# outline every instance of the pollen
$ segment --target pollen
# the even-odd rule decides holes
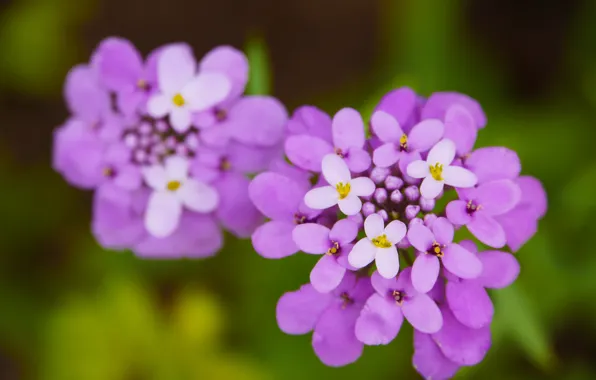
[[[106,167],[102,169],[102,174],[106,177],[110,177],[114,176],[115,172],[113,168],[110,167]]]
[[[339,251],[339,243],[337,242],[333,242],[332,246],[327,250],[326,254],[331,256],[337,254]]]
[[[220,169],[223,171],[227,171],[231,169],[231,165],[230,161],[226,158],[223,158],[220,163]]]
[[[347,197],[348,196],[351,189],[351,187],[350,183],[347,183],[345,184],[341,182],[336,185],[336,189],[339,195],[339,199],[343,199]]]
[[[173,98],[172,100],[174,104],[178,107],[180,107],[184,106],[186,102],[185,101],[184,97],[179,93],[177,93]]]
[[[380,248],[388,248],[392,246],[392,243],[388,240],[386,235],[384,234],[372,239],[372,243],[377,247]]]
[[[340,297],[342,301],[342,309],[344,309],[348,306],[354,303],[354,301],[349,295],[347,292],[343,292],[340,296]]]
[[[442,181],[443,179],[442,175],[443,169],[443,165],[439,163],[434,164],[436,165],[430,165],[429,167],[430,173],[433,178],[438,181]]]
[[[391,295],[394,299],[396,303],[396,304],[401,306],[403,304],[405,296],[404,292],[396,290],[393,290],[391,294]]]
[[[408,144],[408,139],[406,134],[402,134],[399,141],[400,147],[403,150],[407,150]]]
[[[440,258],[444,256],[441,245],[436,242],[435,241],[432,245],[431,249],[427,252],[434,255]]]
[[[166,188],[170,191],[175,191],[179,189],[181,185],[181,182],[176,180],[172,180],[167,183]]]
[[[148,82],[144,79],[139,79],[136,84],[138,89],[145,90],[146,90],[150,87],[149,86]]]
[[[343,149],[338,148],[334,148],[334,153],[339,156],[339,157],[344,158],[344,154],[342,150]]]

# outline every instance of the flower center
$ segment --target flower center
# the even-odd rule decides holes
[[[342,292],[344,293],[341,293],[340,297],[342,301],[342,309],[343,309],[350,305],[354,303],[353,299],[351,298],[347,292]]]
[[[338,253],[339,251],[339,243],[334,241],[333,243],[332,241],[332,246],[327,250],[326,254],[329,255],[334,255]]]
[[[344,157],[344,153],[343,153],[342,149],[338,148],[334,148],[334,153],[340,157],[342,158]]]
[[[471,215],[482,208],[482,206],[475,203],[473,203],[475,202],[471,200],[467,202],[466,209],[467,213]]]
[[[215,112],[215,116],[216,120],[220,122],[225,121],[227,117],[227,113],[225,110],[221,109],[216,109]]]
[[[388,248],[392,246],[392,243],[388,240],[386,235],[384,234],[372,239],[372,243],[377,247],[380,248]]]
[[[345,184],[341,182],[336,185],[336,189],[339,195],[339,199],[343,199],[347,197],[349,194],[351,187],[350,183],[347,183]]]
[[[181,182],[176,180],[172,180],[167,183],[166,188],[170,191],[175,191],[179,189],[181,185]]]
[[[403,304],[405,296],[405,292],[396,290],[391,291],[391,295],[394,299],[397,304],[397,305],[401,306]]]
[[[139,79],[136,84],[138,89],[144,90],[148,90],[149,89],[149,85],[147,81],[144,79]]]
[[[222,158],[220,162],[220,170],[225,171],[227,171],[231,169],[231,165],[230,161],[226,158]]]
[[[443,253],[441,245],[436,242],[434,242],[431,247],[427,252],[427,254],[431,254],[434,255],[439,258],[444,256],[444,251]]]
[[[407,150],[408,146],[408,139],[406,134],[402,134],[399,141],[400,146],[400,150],[404,151]]]
[[[179,93],[177,93],[173,98],[172,100],[174,104],[178,107],[180,107],[184,106],[186,102],[185,101],[184,97]]]
[[[442,175],[443,169],[443,164],[437,163],[434,166],[432,165],[429,166],[430,173],[433,178],[438,181],[442,181],[443,179]]]
[[[301,224],[305,223],[307,221],[307,217],[304,215],[297,213],[295,214],[294,215],[294,223],[298,225]]]
[[[112,177],[115,175],[115,171],[111,166],[110,168],[109,166],[102,169],[102,174],[106,177]]]

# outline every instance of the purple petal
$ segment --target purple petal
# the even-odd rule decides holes
[[[446,213],[447,217],[453,224],[458,225],[466,225],[472,221],[472,216],[468,213],[467,208],[467,202],[461,200],[457,200],[449,203],[446,208]]]
[[[272,219],[282,219],[289,220],[294,218],[294,213],[296,213],[307,189],[305,189],[292,179],[284,175],[272,172],[265,172],[255,177],[250,184],[248,189],[249,197],[258,209],[266,216]]]
[[[477,177],[479,183],[503,179],[514,179],[519,175],[521,168],[519,157],[515,152],[507,148],[501,147],[488,147],[474,150],[465,161],[465,167],[471,170]]]
[[[522,205],[529,205],[535,214],[536,218],[541,218],[545,215],[547,208],[547,195],[540,181],[533,177],[527,176],[521,176],[515,180],[522,192],[522,195],[520,203]]]
[[[538,225],[535,213],[535,209],[531,206],[527,204],[522,206],[518,206],[506,214],[497,216],[495,218],[496,222],[502,229],[503,235],[499,234],[497,242],[500,244],[504,235],[507,243],[514,253],[517,251],[537,232]]]
[[[341,219],[334,224],[329,234],[329,239],[336,242],[340,243],[342,245],[353,242],[356,237],[358,233],[358,225],[353,221],[349,219]]]
[[[399,124],[395,118],[391,115],[385,112],[381,111],[377,111],[372,115],[371,120],[371,127],[374,133],[382,142],[389,143],[397,143],[404,134]]]
[[[473,253],[477,253],[478,251],[478,249],[475,242],[471,240],[464,240],[460,242],[459,241],[459,245],[465,249]]]
[[[442,245],[446,245],[450,244],[453,240],[454,234],[454,227],[445,217],[441,217],[436,219],[433,223],[432,227],[432,231],[438,243]]]
[[[288,158],[293,164],[303,169],[315,172],[321,172],[322,162],[324,156],[333,152],[333,147],[325,141],[317,137],[306,135],[296,135],[288,137],[285,143],[285,151]]]
[[[199,65],[199,72],[216,72],[225,74],[232,84],[232,88],[227,99],[233,99],[241,95],[244,91],[248,78],[248,61],[245,55],[240,51],[230,46],[219,46],[207,53],[202,59]]]
[[[451,379],[458,370],[460,366],[446,358],[433,339],[431,335],[422,333],[414,329],[414,347],[413,366],[425,379],[442,380]]]
[[[114,91],[121,91],[133,88],[137,86],[137,81],[142,80],[143,70],[143,61],[141,56],[132,43],[125,39],[112,37],[105,40],[99,45],[96,54],[99,59],[97,61],[100,78],[107,89]]]
[[[148,235],[136,245],[133,251],[138,255],[145,258],[149,258],[168,259],[182,257],[196,258],[213,256],[220,250],[223,244],[223,235],[220,228],[212,217],[189,212],[182,214],[177,228],[170,236],[163,238],[159,238]]]
[[[457,321],[447,306],[445,305],[440,308],[443,315],[443,328],[438,332],[433,334],[433,338],[445,356],[450,360],[458,364],[469,366],[477,364],[482,361],[491,345],[491,338],[489,326],[478,329],[472,329],[465,326]]]
[[[331,294],[323,294],[316,291],[309,283],[301,286],[300,290],[285,293],[279,300],[276,307],[276,313],[278,325],[282,331],[288,334],[298,335],[307,333],[314,329],[318,319],[329,305],[332,299]]]
[[[64,95],[70,111],[77,118],[85,122],[93,124],[98,122],[109,109],[109,100],[108,93],[99,86],[97,75],[93,69],[85,65],[79,65],[72,68],[67,75],[64,88]]]
[[[476,189],[476,200],[479,205],[481,205],[483,211],[489,215],[500,215],[509,211],[518,204],[521,198],[521,191],[518,185],[514,182],[510,180],[498,180],[482,184]]]
[[[403,315],[400,308],[394,303],[378,294],[373,294],[367,301],[356,322],[355,330],[355,334],[358,340],[367,345],[385,345],[394,340],[399,331],[403,321]]]
[[[312,270],[310,274],[310,281],[313,287],[318,291],[324,293],[330,292],[338,287],[342,280],[346,272],[346,268],[340,265],[333,256],[327,255],[323,255]]]
[[[449,281],[446,286],[446,296],[450,309],[457,320],[468,327],[475,329],[490,325],[494,312],[493,304],[484,287],[476,281],[471,281],[463,280],[459,282],[453,282]]]
[[[397,278],[392,278],[388,279],[383,277],[376,271],[371,275],[371,283],[376,292],[382,296],[386,296],[393,290],[399,289],[398,287]],[[408,280],[410,279],[409,274],[410,269],[405,269],[409,272],[406,276]],[[405,276],[403,274],[404,270],[399,275],[400,278]]]
[[[437,257],[431,254],[422,253],[418,255],[412,267],[412,282],[415,289],[421,293],[427,293],[432,289],[436,282],[439,274],[440,264]]]
[[[408,144],[412,150],[417,150],[421,152],[427,151],[437,143],[443,136],[444,126],[442,122],[437,119],[428,119],[422,121],[413,127],[408,136]]]
[[[453,141],[456,145],[456,149],[458,156],[462,156],[471,152],[477,137],[477,126],[471,114],[462,106],[458,105],[454,105],[447,110],[445,117],[445,132],[444,137]]]
[[[470,279],[478,277],[482,271],[482,264],[477,255],[465,249],[457,244],[454,243],[447,246],[444,250],[444,255],[442,259],[443,265],[452,273],[462,278]]]
[[[229,126],[232,137],[238,141],[243,143],[264,146],[269,146],[277,144],[282,141],[285,131],[285,127],[288,117],[285,107],[276,98],[265,96],[247,96],[242,98],[230,109],[227,122]]]
[[[366,170],[370,167],[371,163],[371,157],[369,153],[365,150],[360,148],[356,148],[352,147],[348,151],[344,157],[344,159],[350,170],[354,173],[360,173]]]
[[[421,224],[416,224],[411,226],[407,234],[408,240],[417,250],[421,252],[425,252],[431,247],[435,240],[434,236],[430,229],[425,226]]]
[[[416,152],[403,152],[398,163],[402,176],[407,183],[416,183],[417,180],[411,177],[407,173],[407,169],[410,163],[422,160],[419,152],[415,151]]]
[[[413,327],[418,330],[425,333],[434,333],[440,330],[443,323],[441,313],[435,302],[426,294],[419,294],[409,298],[407,298],[402,307],[404,316]]]
[[[351,307],[342,309],[340,305],[336,305],[329,308],[323,313],[317,322],[313,335],[312,340],[313,347],[316,354],[325,365],[333,367],[337,367],[346,365],[355,361],[361,356],[363,349],[363,344],[357,340],[354,333],[355,323],[359,313],[359,309]]]
[[[483,265],[483,271],[477,281],[485,287],[498,289],[506,287],[512,284],[520,273],[520,266],[516,258],[511,254],[499,251],[485,251],[478,254],[479,257]]]
[[[299,250],[292,238],[292,232],[296,225],[292,222],[278,221],[270,221],[261,226],[253,233],[252,238],[253,247],[257,253],[266,258],[276,259],[286,257],[294,254]]]
[[[480,105],[477,101],[466,95],[454,92],[436,92],[429,97],[422,110],[422,119],[433,118],[444,120],[446,113],[452,106],[457,105],[463,106],[473,117],[478,128],[483,128],[486,124],[486,117]]]
[[[320,138],[330,144],[332,143],[332,133],[331,126],[332,122],[331,117],[321,110],[313,106],[303,106],[296,109],[288,123],[288,130],[290,134],[305,134]]]
[[[219,204],[216,212],[216,216],[224,227],[238,237],[244,238],[248,238],[263,221],[263,217],[254,205],[249,197],[248,186],[249,188],[249,180],[240,174],[231,172],[223,176],[212,185],[217,188],[219,195]]]
[[[487,245],[494,248],[501,248],[507,243],[505,232],[501,225],[492,217],[484,213],[480,210],[475,213],[472,221],[467,224],[468,229],[478,240]]]
[[[335,147],[345,150],[352,147],[359,148],[363,148],[365,141],[365,136],[364,123],[358,111],[351,108],[344,108],[336,113],[332,121],[332,126],[333,140]]]
[[[319,224],[311,223],[307,223],[305,224],[297,225],[292,232],[293,239],[299,249],[305,253],[316,254],[324,254],[331,246],[329,234],[330,234],[330,230],[326,227]]]
[[[307,189],[311,187],[310,179],[311,175],[310,173],[285,161],[285,160],[281,158],[279,159],[273,159],[269,166],[269,170],[276,173],[283,175],[298,183],[298,186]]]
[[[398,149],[394,143],[387,143],[375,149],[373,153],[373,161],[376,166],[384,168],[385,167],[389,167],[395,164],[400,158],[402,154]]]
[[[386,94],[380,101],[374,111],[383,111],[394,117],[401,126],[404,132],[408,133],[410,124],[408,123],[415,112],[417,105],[417,95],[413,90],[407,87],[402,87]]]
[[[280,146],[266,147],[260,147],[244,144],[234,141],[230,141],[226,150],[229,152],[228,159],[232,168],[242,173],[255,173],[267,170],[273,160],[278,158],[283,157],[283,150]]]

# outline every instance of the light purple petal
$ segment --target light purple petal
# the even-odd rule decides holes
[[[295,254],[299,249],[293,241],[292,234],[295,224],[291,222],[279,221],[270,221],[259,227],[252,235],[252,243],[255,251],[265,258],[277,259],[289,256]]]
[[[300,290],[285,293],[279,300],[276,307],[276,313],[278,325],[282,331],[288,334],[298,335],[307,333],[315,328],[317,321],[330,304],[332,298],[330,294],[323,294],[316,291],[309,283],[301,286]]]
[[[310,274],[310,281],[314,288],[319,292],[326,293],[331,291],[338,287],[342,280],[346,272],[346,268],[340,265],[333,256],[327,255],[323,255],[312,270]]]
[[[371,157],[369,153],[365,150],[360,148],[356,148],[352,147],[348,151],[344,158],[350,170],[355,173],[359,173],[365,171],[370,167],[371,163]]]
[[[478,179],[478,183],[482,183],[495,180],[506,179],[515,179],[519,174],[521,170],[521,164],[517,153],[507,148],[501,147],[485,147],[473,151],[469,157],[465,161],[465,167],[475,173]]]
[[[143,61],[141,56],[132,43],[125,39],[112,37],[105,40],[100,44],[96,52],[98,59],[97,63],[100,77],[102,82],[109,90],[116,91],[121,91],[133,88],[137,85],[137,81],[142,79],[143,71]]]
[[[427,163],[421,159],[421,154],[417,151],[412,152],[403,152],[398,163],[399,168],[402,174],[404,181],[411,184],[417,183],[417,180],[409,175],[408,168],[411,163],[421,161],[426,164],[422,169],[423,176],[417,178],[423,178],[429,174],[429,167]]]
[[[447,306],[445,304],[441,309],[443,316],[443,328],[438,332],[433,334],[433,338],[445,356],[452,361],[458,364],[468,366],[475,365],[482,361],[491,345],[491,338],[489,325],[480,329],[472,329],[465,326],[457,321]]]
[[[165,47],[160,53],[157,64],[158,80],[161,91],[167,95],[173,95],[181,91],[184,86],[193,78],[196,72],[196,68],[197,64],[190,48],[184,45],[177,45]]]
[[[306,193],[304,199],[305,204],[309,207],[313,209],[320,210],[326,209],[335,205],[338,204],[339,198],[337,190],[331,186],[325,186],[321,187],[315,188]]]
[[[522,192],[522,196],[520,201],[520,205],[527,205],[534,211],[536,218],[541,218],[545,215],[547,208],[547,195],[540,181],[534,177],[526,176],[521,176],[515,180]]]
[[[467,211],[467,203],[462,200],[457,200],[449,203],[446,208],[446,213],[448,220],[457,225],[466,225],[472,221],[472,217]]]
[[[262,172],[268,169],[273,160],[283,157],[283,150],[281,146],[263,147],[258,147],[256,146],[243,144],[233,140],[229,142],[227,149],[229,153],[228,158],[230,164],[233,169],[242,173],[253,173]]]
[[[147,111],[149,115],[155,118],[160,118],[168,114],[173,107],[171,99],[168,95],[160,94],[155,94],[149,98],[147,105]]]
[[[429,199],[433,199],[437,197],[443,190],[444,186],[444,182],[435,180],[432,176],[427,176],[423,181],[420,187],[420,193],[423,198]]]
[[[494,310],[492,302],[485,289],[476,281],[471,281],[463,280],[459,282],[453,282],[449,281],[446,286],[446,296],[450,309],[458,321],[468,327],[476,329],[489,325],[492,320]]]
[[[351,251],[348,256],[349,264],[356,268],[362,268],[368,265],[374,260],[377,248],[368,238],[363,238],[356,243],[353,247]]]
[[[399,331],[403,321],[403,315],[400,308],[389,300],[378,294],[373,294],[367,301],[356,322],[355,329],[355,333],[358,340],[367,345],[386,345],[395,339]]]
[[[407,234],[408,240],[419,252],[426,252],[431,247],[435,240],[434,234],[431,231],[431,230],[422,224],[411,225]]]
[[[445,132],[444,137],[454,141],[456,147],[456,151],[459,156],[462,156],[469,153],[473,148],[477,136],[478,128],[471,114],[462,106],[458,105],[454,105],[447,110],[445,117]]]
[[[432,147],[428,154],[427,160],[427,164],[434,165],[438,163],[446,166],[450,165],[453,160],[455,156],[456,151],[454,142],[448,139],[443,139]]]
[[[435,302],[426,294],[419,294],[406,300],[402,307],[403,314],[410,324],[416,329],[425,333],[435,333],[441,329],[443,322],[441,312]]]
[[[439,259],[432,254],[420,253],[416,259],[412,267],[412,282],[415,289],[421,293],[427,293],[432,289],[436,282],[439,274],[440,266]]]
[[[215,188],[202,182],[191,179],[188,179],[176,193],[186,208],[199,213],[208,213],[214,211],[218,206],[220,201],[219,194]]]
[[[383,277],[376,271],[372,274],[371,278],[371,283],[375,291],[379,294],[384,297],[389,297],[392,290],[400,289],[398,286],[397,278],[387,279]],[[410,269],[406,268],[399,274],[399,278],[405,277],[403,274],[405,270],[409,273]],[[409,274],[406,275],[409,282],[409,278],[410,280]]]
[[[401,156],[401,152],[398,150],[397,146],[393,143],[387,143],[377,148],[373,151],[373,161],[376,166],[381,167],[389,167],[393,165],[398,161]],[[428,164],[424,163],[426,168],[428,169]]]
[[[443,169],[443,176],[445,184],[449,185],[454,187],[465,188],[473,187],[478,181],[476,175],[471,171],[461,167],[455,166],[448,166]]]
[[[271,146],[281,142],[285,133],[285,128],[288,118],[287,112],[283,104],[278,100],[269,96],[255,96],[243,96],[230,110],[228,114],[228,123],[231,135],[236,140],[248,144],[262,146]]]
[[[332,121],[332,126],[333,140],[335,147],[345,150],[351,147],[363,148],[365,141],[365,136],[364,123],[361,116],[355,109],[349,108],[344,108],[336,113]]]
[[[298,225],[294,228],[292,236],[294,241],[300,250],[306,253],[313,254],[324,254],[331,246],[329,235],[330,231],[328,228],[322,225],[314,223],[307,223],[305,224]]]
[[[350,183],[351,186],[350,193],[357,196],[368,196],[372,195],[376,187],[373,181],[368,177],[359,177],[351,180]]]
[[[220,200],[219,205],[216,211],[216,215],[222,225],[236,236],[243,238],[248,238],[263,221],[263,216],[256,208],[250,199],[248,190],[249,184],[249,180],[243,176],[237,173],[230,173],[223,176],[212,184],[218,189]]]
[[[305,134],[320,138],[329,143],[330,145],[332,142],[332,135],[331,126],[332,122],[331,117],[321,110],[313,106],[301,106],[295,110],[291,118],[288,123],[288,130],[290,134]]]
[[[477,101],[466,95],[455,92],[434,92],[428,99],[422,110],[422,119],[433,118],[444,119],[448,110],[455,105],[461,105],[472,115],[478,128],[483,128],[487,122],[486,117],[480,105]]]
[[[155,237],[159,238],[163,238],[172,234],[178,226],[182,211],[182,206],[174,192],[167,191],[156,191],[150,197],[145,216],[145,225],[149,233]]]
[[[377,111],[372,115],[371,120],[371,125],[372,129],[377,137],[383,142],[388,143],[393,143],[398,142],[404,133],[401,129],[399,124],[395,118],[391,115],[383,111]]]
[[[351,307],[342,309],[340,305],[329,307],[317,321],[313,335],[312,340],[313,347],[316,354],[325,365],[333,367],[337,367],[346,365],[355,361],[361,356],[363,349],[363,344],[357,340],[354,333],[355,323],[359,313],[359,309]]]
[[[367,237],[370,239],[376,238],[384,233],[385,226],[383,218],[379,214],[375,213],[370,215],[365,219],[364,224],[364,229]]]
[[[323,157],[333,152],[333,147],[325,141],[317,137],[306,135],[289,136],[285,142],[285,151],[288,158],[293,164],[303,169],[315,172],[320,172],[322,164]]]
[[[341,212],[348,216],[355,215],[359,213],[362,207],[362,202],[359,197],[352,193],[350,193],[347,197],[343,199],[339,199],[338,203],[337,203]]]
[[[411,150],[417,150],[423,152],[427,151],[432,147],[443,137],[444,125],[439,119],[426,119],[414,126],[408,135],[408,144]]]
[[[473,253],[478,253],[478,249],[475,242],[471,240],[464,240],[457,243],[465,249]]]
[[[452,273],[462,278],[470,279],[478,277],[482,271],[482,263],[476,254],[468,251],[459,245],[454,243],[447,246],[444,250],[444,255],[442,259],[443,265]]]
[[[374,111],[383,111],[393,116],[402,127],[405,133],[410,129],[405,127],[407,127],[410,120],[415,112],[417,105],[417,95],[413,90],[407,87],[402,87],[386,94],[380,101]]]
[[[520,273],[520,266],[516,258],[511,254],[499,251],[485,251],[478,254],[479,257],[483,265],[483,270],[477,281],[485,287],[498,289],[506,287],[512,284]]]
[[[406,225],[402,222],[398,220],[394,220],[387,225],[384,230],[384,233],[389,241],[393,244],[397,244],[405,237],[407,230]]]
[[[230,46],[219,46],[207,53],[202,59],[199,65],[199,72],[218,72],[226,75],[232,85],[230,92],[227,98],[232,99],[241,95],[244,91],[248,78],[249,67],[247,58],[242,52]]]
[[[248,189],[249,196],[251,200],[259,210],[266,216],[272,219],[283,219],[288,220],[293,219],[294,215],[297,211],[306,191],[299,183],[284,175],[272,172],[266,172],[258,175],[251,182]]]
[[[429,164],[425,161],[421,160],[417,160],[412,162],[407,166],[407,174],[412,177],[415,178],[424,178],[428,176],[430,172],[429,171]]]
[[[450,244],[453,240],[454,234],[454,228],[452,224],[447,219],[443,217],[438,217],[434,222],[432,226],[432,231],[438,243],[442,245],[446,245]]]
[[[227,97],[231,90],[231,83],[225,75],[218,73],[200,73],[189,81],[182,89],[181,93],[188,104],[188,108],[194,111],[202,111],[212,107],[221,102]]]
[[[413,365],[417,372],[426,379],[439,380],[444,380],[451,379],[458,370],[460,366],[446,358],[433,339],[431,335],[422,333],[416,330],[414,332],[414,348]]]
[[[492,217],[486,214],[481,211],[477,211],[474,216],[473,220],[467,224],[468,229],[478,240],[487,245],[494,248],[501,248],[507,243],[505,232],[501,225]]]
[[[494,217],[498,225],[502,227],[502,233],[506,238],[507,245],[515,252],[519,250],[537,231],[538,225],[534,208],[530,204],[518,206],[506,214],[497,216]],[[497,243],[501,243],[502,236],[499,232]]]
[[[64,95],[69,109],[76,118],[88,123],[97,123],[107,111],[109,107],[109,100],[108,93],[99,86],[97,75],[93,69],[85,65],[79,65],[72,68],[67,75],[64,87]]]
[[[498,180],[482,184],[476,189],[476,200],[484,212],[490,215],[500,215],[509,211],[518,204],[521,198],[521,191],[518,185],[514,182],[510,180]]]
[[[395,246],[392,246],[387,248],[377,248],[375,258],[375,263],[378,271],[380,275],[386,278],[392,278],[396,276],[399,271],[399,257],[397,249]]]
[[[340,243],[340,245],[351,243],[357,237],[358,231],[358,224],[353,221],[349,219],[341,219],[334,224],[333,227],[329,233],[329,239],[336,242]]]
[[[323,157],[321,168],[322,166],[322,173],[325,179],[331,186],[335,186],[340,183],[346,184],[350,182],[351,176],[349,169],[343,159],[338,156],[334,154],[328,154]]]

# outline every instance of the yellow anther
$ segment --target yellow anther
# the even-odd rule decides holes
[[[172,180],[174,181],[169,181],[166,186],[169,191],[175,191],[179,189],[181,185],[181,182],[176,180]]]
[[[177,93],[173,98],[172,100],[174,104],[178,107],[180,107],[184,106],[186,102],[185,101],[184,97],[179,93]]]
[[[407,146],[408,140],[407,135],[403,133],[399,140],[400,146],[402,149],[406,150],[408,145]]]
[[[388,240],[386,235],[384,234],[372,239],[372,243],[377,247],[382,248],[388,248],[392,246],[392,243]]]
[[[443,179],[442,175],[443,169],[443,164],[437,163],[434,166],[432,165],[429,166],[430,173],[433,178],[438,181],[442,181]]]
[[[351,189],[351,187],[350,183],[345,184],[341,182],[336,185],[336,189],[339,195],[339,199],[343,199],[347,197],[348,196]]]

